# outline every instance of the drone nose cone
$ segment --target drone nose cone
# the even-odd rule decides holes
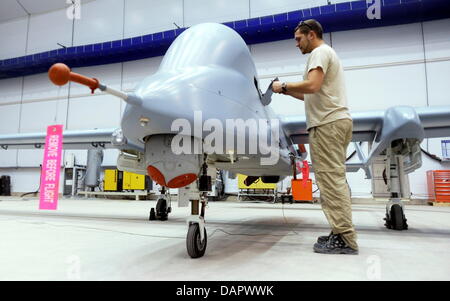
[[[137,106],[141,106],[143,102],[142,98],[134,93],[128,93],[127,96],[126,102],[132,105]]]

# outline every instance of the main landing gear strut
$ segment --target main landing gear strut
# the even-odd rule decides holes
[[[158,200],[155,208],[151,208],[149,218],[149,220],[159,220],[164,221],[168,219],[168,216],[171,211],[171,203],[170,192],[164,187],[162,187],[161,191],[161,195]]]

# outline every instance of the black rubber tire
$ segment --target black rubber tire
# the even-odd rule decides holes
[[[192,223],[194,224],[190,224],[187,235],[186,241],[187,251],[188,253],[191,258],[197,258],[202,257],[205,253],[207,245],[207,236],[206,227],[204,230],[204,239],[203,244],[200,240],[200,228],[198,223]]]
[[[386,212],[385,216],[384,221],[385,219],[385,225],[387,229],[392,229],[391,222],[389,219],[389,216]]]
[[[155,209],[153,208],[151,208],[149,218],[150,221],[155,220],[156,220],[156,218]]]
[[[158,200],[156,206],[156,214],[159,218],[159,219],[163,221],[168,219],[167,205],[167,201],[164,199],[162,198]]]
[[[391,220],[391,225],[394,230],[404,230],[404,223],[403,210],[401,206],[397,204],[395,204],[391,206],[391,210],[390,214]]]

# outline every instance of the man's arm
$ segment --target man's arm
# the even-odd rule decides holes
[[[292,91],[287,90],[287,92],[282,92],[282,94],[288,95],[303,101],[304,99],[304,93]]]
[[[292,82],[286,83],[286,92],[283,92],[282,86],[281,82],[277,81],[273,83],[272,88],[273,92],[286,94],[302,100],[304,99],[304,94],[311,94],[315,93],[319,91],[322,85],[324,77],[324,73],[321,67],[319,67],[309,71],[307,80],[299,82]]]

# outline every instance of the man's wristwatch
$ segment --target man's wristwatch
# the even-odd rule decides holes
[[[287,91],[287,83],[285,82],[283,82],[281,86],[283,94],[284,93],[288,92]]]

